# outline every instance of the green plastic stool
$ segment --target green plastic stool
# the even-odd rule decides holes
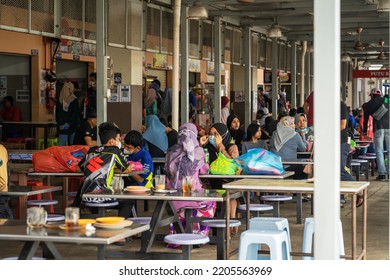
[[[58,138],[48,138],[48,147],[54,146],[58,146]],[[38,142],[39,148],[41,150],[45,149],[44,148],[44,139],[42,138],[40,138]]]

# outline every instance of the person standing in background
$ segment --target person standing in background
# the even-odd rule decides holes
[[[388,180],[387,176],[388,174],[385,162],[384,153],[384,144],[386,144],[386,148],[389,149],[389,110],[388,95],[382,97],[380,89],[373,88],[370,93],[371,99],[369,102],[363,104],[362,108],[364,112],[364,127],[363,131],[365,136],[369,139],[367,136],[367,125],[370,115],[373,119],[374,142],[376,155],[377,166],[378,165],[379,176],[376,177],[376,180],[381,181],[386,181]]]
[[[222,96],[221,99],[221,122],[226,125],[227,123],[227,119],[230,114],[230,111],[228,105],[230,101],[228,97],[226,96]]]
[[[60,146],[73,145],[74,137],[77,130],[80,122],[79,118],[78,105],[78,100],[74,94],[75,88],[74,84],[71,82],[65,82],[62,87],[56,106],[56,120],[58,127],[58,145]]]
[[[97,109],[96,89],[96,86],[97,76],[96,72],[94,72],[89,75],[89,86],[84,100],[83,117],[85,120],[87,117],[87,112],[94,111],[92,110],[96,111]]]
[[[314,124],[314,92],[312,91],[308,97],[306,99],[303,106],[304,112],[306,114],[308,123],[308,126],[313,126]]]
[[[13,121],[18,122],[22,120],[21,115],[21,111],[18,107],[14,106],[14,100],[12,96],[5,96],[3,100],[3,104],[4,108],[0,113],[1,117],[3,121]],[[22,137],[22,133],[20,129],[15,127],[9,127],[7,131],[7,137],[15,138],[16,137]]]

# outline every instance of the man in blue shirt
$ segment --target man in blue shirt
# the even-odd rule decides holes
[[[144,170],[149,170],[149,172],[137,175],[134,175],[124,179],[126,185],[135,185],[144,186],[150,188],[152,187],[152,182],[154,167],[152,159],[148,151],[144,149],[143,144],[143,138],[141,133],[135,130],[130,130],[132,131],[128,132],[124,139],[124,147],[123,152],[127,160],[127,161],[138,162],[142,164]]]

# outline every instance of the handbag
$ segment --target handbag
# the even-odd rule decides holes
[[[217,159],[213,161],[210,165],[210,173],[216,175],[216,174],[225,175],[232,175],[236,174],[236,172],[240,167],[234,163],[233,159],[230,159],[220,152],[219,151]]]

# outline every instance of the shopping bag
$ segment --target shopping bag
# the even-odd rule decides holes
[[[233,160],[228,158],[225,156],[220,152],[219,151],[217,159],[213,161],[210,165],[210,169],[209,170],[211,174],[230,175],[234,175],[240,168]]]
[[[234,161],[241,166],[242,170],[247,174],[258,175],[270,175],[274,174],[278,175],[283,174],[284,170],[281,157],[273,153],[262,148],[256,148],[248,150],[248,152],[235,159]]]

